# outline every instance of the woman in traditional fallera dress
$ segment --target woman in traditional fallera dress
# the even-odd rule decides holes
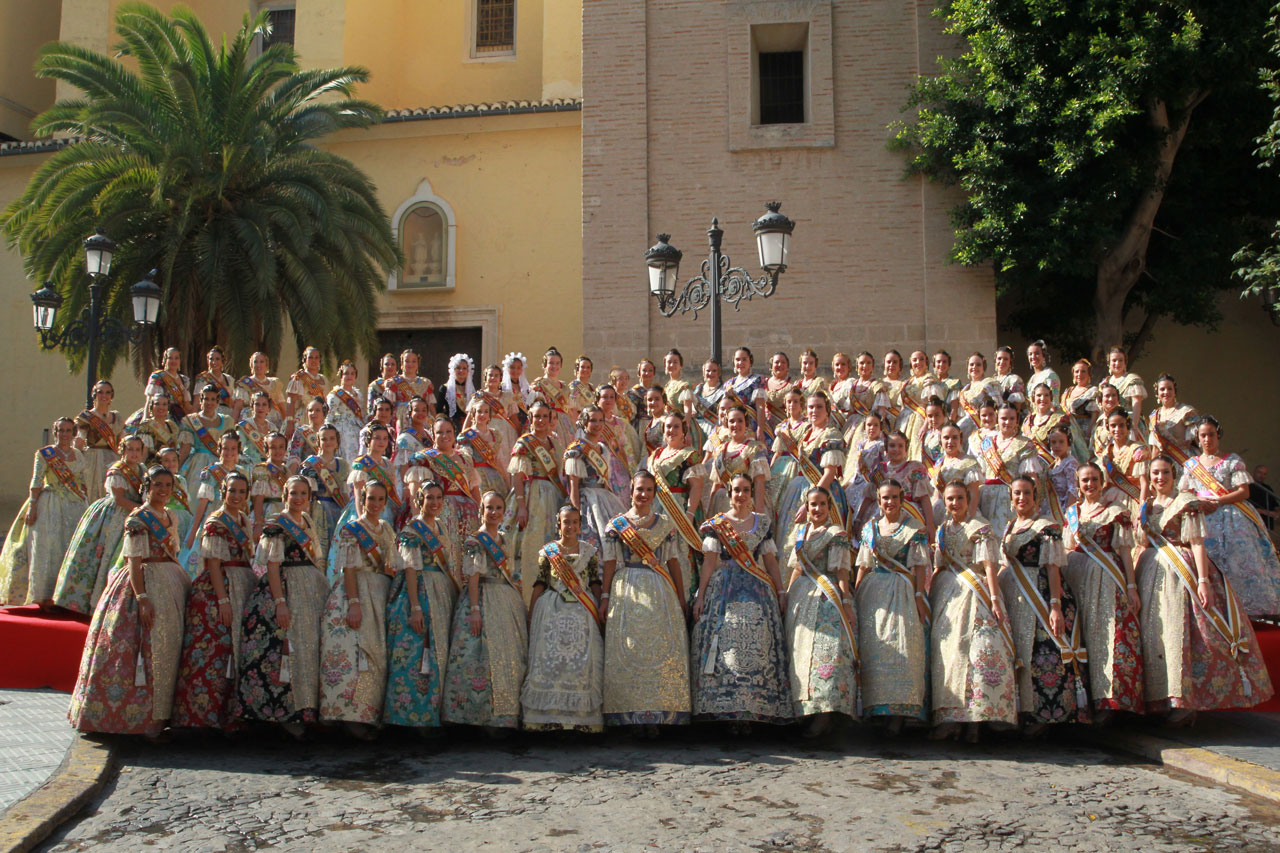
[[[994,377],[999,384],[1004,402],[1014,404],[1020,412],[1027,404],[1026,387],[1020,376],[1013,372],[1013,350],[1007,346],[1001,346],[996,349],[995,357],[996,371]]]
[[[308,402],[317,397],[324,398],[330,388],[330,384],[324,374],[320,373],[321,361],[321,353],[316,347],[307,347],[302,354],[300,369],[292,374],[286,386],[286,435],[303,417],[303,409]]]
[[[907,719],[924,719],[927,710],[928,638],[929,613],[926,592],[929,563],[927,538],[918,521],[902,512],[903,486],[895,480],[887,480],[877,489],[880,517],[866,523],[857,557],[858,570],[855,586],[864,716],[887,718],[890,733],[897,733]]]
[[[987,362],[983,354],[974,351],[967,360],[967,370],[968,382],[959,391],[957,398],[957,424],[962,430],[967,441],[969,437],[980,429],[980,410],[984,402],[1002,401],[1003,391],[997,378],[986,376]]]
[[[303,736],[305,724],[317,722],[320,680],[320,624],[329,586],[326,580],[325,556],[316,543],[313,524],[306,511],[312,497],[307,479],[294,475],[286,485],[286,510],[265,527],[255,560],[267,568],[246,600],[242,617],[236,712],[246,720],[279,723],[295,738]]]
[[[189,480],[196,474],[217,461],[219,440],[225,432],[235,432],[235,423],[229,415],[223,415],[218,412],[219,397],[216,388],[206,384],[199,393],[200,407],[198,411],[188,415],[182,421],[178,438],[179,450],[183,458],[182,472]]]
[[[512,476],[515,507],[514,519],[519,530],[518,549],[513,536],[511,543],[516,576],[527,596],[532,596],[532,585],[538,574],[537,555],[543,544],[553,538],[557,511],[567,497],[561,479],[563,448],[552,431],[553,410],[544,401],[538,401],[530,406],[530,431],[520,438],[513,449],[509,472]]]
[[[176,684],[172,725],[177,728],[188,727],[226,728],[234,724],[234,701],[242,634],[241,614],[257,579],[251,567],[255,542],[250,535],[250,519],[246,511],[250,483],[242,474],[233,471],[224,482],[225,499],[222,506],[205,523],[201,539],[202,568],[192,584],[185,612],[181,659]]]
[[[326,600],[320,625],[320,718],[327,722],[341,722],[350,735],[370,740],[383,717],[387,675],[387,647],[386,608],[396,556],[396,529],[380,517],[389,492],[380,482],[369,482],[363,489],[359,515],[341,528],[337,538],[339,572]]]
[[[977,459],[965,453],[962,432],[956,424],[948,423],[939,430],[943,454],[937,466],[932,484],[934,491],[932,508],[934,519],[942,519],[947,515],[943,491],[948,484],[958,482],[964,485],[969,497],[967,504],[967,516],[964,520],[968,521],[977,515],[980,497],[980,489],[983,482],[982,466]]]
[[[207,385],[212,385],[217,389],[219,396],[218,413],[234,418],[234,401],[235,381],[233,377],[223,371],[225,364],[225,355],[220,347],[214,346],[206,354],[206,368],[192,379],[192,388],[202,388]]]
[[[659,724],[688,724],[690,720],[689,642],[686,630],[687,606],[676,548],[680,538],[671,520],[652,512],[656,483],[652,474],[641,470],[632,478],[631,509],[614,519],[605,535],[602,606],[606,614],[604,704],[605,725],[642,726],[646,736],[657,737]]]
[[[93,501],[105,496],[104,485],[107,469],[120,459],[119,442],[123,434],[124,422],[119,412],[110,408],[114,395],[113,385],[106,380],[99,380],[93,387],[93,406],[79,413],[75,419],[77,430],[76,446],[85,456],[85,470],[84,474],[88,500]]]
[[[626,395],[635,411],[633,424],[639,433],[641,431],[641,422],[646,414],[646,396],[648,392],[655,384],[656,368],[652,361],[646,358],[637,363],[637,382],[626,390]]]
[[[777,351],[770,358],[770,374],[761,387],[764,392],[764,413],[768,427],[775,427],[786,418],[786,396],[796,386],[789,376],[789,358],[785,352]],[[762,423],[757,432],[757,439],[763,442],[769,437],[768,432]]]
[[[172,489],[172,474],[157,465],[148,471],[144,485],[145,503],[130,515],[125,526],[124,564],[115,571],[94,611],[68,713],[71,724],[80,731],[157,736],[166,725],[171,713],[182,647],[184,608],[190,581],[177,562],[177,519],[166,508]]]
[[[474,360],[465,353],[456,353],[449,360],[447,367],[449,377],[445,385],[436,392],[435,405],[436,418],[443,416],[449,418],[454,427],[455,433],[460,433],[467,413],[467,406],[476,393],[473,379],[474,369]]]
[[[1065,522],[1065,509],[1078,501],[1078,490],[1076,476],[1080,464],[1073,452],[1069,429],[1060,425],[1049,432],[1047,441],[1053,460],[1047,471],[1047,483],[1044,487],[1044,505],[1041,511],[1060,525]]]
[[[105,474],[106,495],[90,504],[77,526],[59,571],[53,601],[56,606],[86,615],[91,614],[107,585],[111,568],[119,563],[126,518],[141,505],[145,471],[141,462],[145,447],[137,436],[128,436],[122,443],[123,458],[112,465]],[[175,528],[175,541],[179,531]]]
[[[670,410],[663,389],[657,385],[648,389],[643,398],[645,415],[638,420],[636,427],[642,455],[646,456],[663,444],[663,420]]]
[[[338,374],[339,384],[330,391],[327,398],[328,412],[326,416],[326,422],[333,425],[338,431],[340,436],[340,457],[349,460],[359,455],[359,441],[360,431],[366,421],[366,411],[360,390],[356,384],[358,374],[356,366],[348,361],[339,366]]]
[[[253,466],[250,477],[251,481],[250,495],[252,504],[253,534],[255,541],[259,538],[268,519],[281,511],[284,497],[284,485],[289,476],[288,467],[286,463],[286,440],[284,435],[273,432],[266,437],[268,453],[267,459]]]
[[[168,395],[156,395],[147,397],[144,407],[144,416],[139,422],[126,428],[129,433],[137,435],[142,439],[147,450],[147,464],[153,464],[156,460],[156,455],[162,448],[169,447],[177,448],[180,425],[170,417],[170,408]]]
[[[339,431],[329,423],[320,429],[320,452],[302,460],[299,466],[298,473],[307,478],[312,490],[313,501],[309,512],[317,531],[317,538],[322,551],[327,554],[338,529],[338,521],[351,496],[347,484],[351,469],[349,461],[337,455],[340,441]]]
[[[259,392],[267,394],[272,405],[268,416],[272,423],[272,429],[282,429],[286,407],[286,402],[283,383],[276,377],[270,375],[270,359],[264,352],[255,352],[250,359],[251,372],[237,381],[233,406],[234,417],[238,420],[243,419],[243,409],[250,404],[254,395]]]
[[[491,405],[484,396],[478,395],[472,398],[462,432],[457,437],[458,443],[471,461],[478,479],[481,492],[493,490],[507,495],[511,489],[510,475],[507,470],[510,463],[512,443],[506,438],[510,431],[510,424],[505,432],[497,428],[505,422],[492,417]]]
[[[734,351],[733,361],[734,373],[725,384],[725,395],[733,404],[741,406],[748,414],[748,430],[758,437],[757,426],[765,416],[766,407],[763,376],[752,372],[754,358],[750,348],[740,347]]]
[[[394,527],[407,506],[395,491],[397,483],[392,466],[385,454],[390,445],[390,435],[386,427],[380,424],[371,424],[365,431],[368,453],[354,460],[346,481],[351,490],[353,500],[347,503],[332,530],[339,530],[356,517],[363,500],[363,491],[366,485],[372,482],[380,482],[388,491],[388,499],[381,509],[382,518]],[[326,553],[331,572],[336,576],[339,557],[337,551],[338,539],[333,537]]]
[[[1147,470],[1150,453],[1148,446],[1132,440],[1132,420],[1124,410],[1117,410],[1108,417],[1108,430],[1111,440],[1099,462],[1109,485],[1119,487],[1130,500],[1134,501],[1135,508],[1145,502],[1149,489],[1148,485]]]
[[[74,448],[75,426],[71,419],[63,417],[52,422],[52,433],[56,442],[35,452],[28,499],[23,503],[10,527],[0,554],[0,604],[29,604],[50,605],[67,548],[87,507],[83,477],[85,464],[83,454]]]
[[[388,669],[384,723],[423,729],[442,725],[442,697],[448,657],[450,630],[462,580],[462,564],[449,562],[448,554],[454,550],[454,531],[438,519],[444,505],[444,489],[439,483],[428,481],[419,485],[419,513],[408,520],[397,541],[398,558],[386,609]]]
[[[1026,387],[1034,391],[1039,385],[1043,384],[1049,389],[1054,407],[1058,405],[1062,390],[1060,377],[1048,364],[1046,343],[1042,340],[1037,340],[1029,344],[1027,350],[1027,359],[1032,372],[1026,383]]]
[[[1105,379],[1098,387],[1098,403],[1096,417],[1089,433],[1090,443],[1090,454],[1088,459],[1098,458],[1104,455],[1110,442],[1110,434],[1108,426],[1110,416],[1114,413],[1121,410],[1121,400],[1118,390]]]
[[[604,648],[598,601],[602,592],[598,551],[589,543],[579,538],[582,514],[572,506],[566,505],[558,513],[558,538],[544,546],[539,555],[540,574],[534,588],[530,614],[528,668],[521,695],[524,729],[603,732],[603,684]]]
[[[247,477],[248,473],[240,464],[240,454],[241,440],[237,432],[232,431],[222,435],[218,441],[219,455],[215,462],[196,473],[194,482],[198,484],[194,497],[193,523],[183,544],[183,551],[189,551],[194,548],[196,537],[203,528],[203,523],[211,507],[216,508],[222,500],[221,485],[226,476],[233,471],[239,471]]]
[[[189,413],[196,411],[189,377],[181,373],[181,353],[177,348],[171,347],[165,350],[162,360],[163,368],[150,374],[144,392],[147,398],[161,393],[168,398],[170,406],[170,417],[177,422],[182,422]]]
[[[885,413],[886,417],[885,426],[886,431],[890,431],[895,428],[902,411],[901,394],[905,380],[902,375],[903,361],[901,354],[896,350],[890,350],[884,355],[881,381],[886,395],[887,403]]]
[[[900,431],[894,430],[885,439],[885,458],[882,474],[882,482],[889,479],[897,481],[902,489],[903,511],[921,519],[926,538],[931,536],[936,525],[932,510],[932,497],[933,487],[928,472],[923,463],[908,457],[908,439]]]
[[[304,412],[304,420],[296,425],[292,433],[284,433],[288,436],[287,453],[288,466],[291,471],[295,471],[300,460],[319,452],[319,432],[326,424],[328,408],[323,396],[317,396],[308,400]]]
[[[1122,494],[1105,488],[1102,471],[1095,463],[1084,463],[1076,472],[1081,501],[1069,513],[1064,542],[1068,555],[1064,573],[1082,611],[1084,644],[1088,651],[1090,692],[1096,719],[1103,722],[1115,711],[1141,712],[1145,708],[1143,696],[1143,665],[1139,623],[1141,606],[1132,559],[1132,514]]]
[[[568,502],[582,513],[580,527],[583,537],[599,552],[601,548],[602,538],[610,520],[626,510],[626,502],[619,492],[620,488],[625,495],[625,484],[629,482],[623,463],[613,454],[601,439],[603,428],[603,412],[593,403],[581,412],[580,423],[584,438],[574,440],[565,450],[563,460]]]
[[[980,497],[979,513],[990,522],[994,533],[1001,538],[1013,514],[1010,499],[1010,488],[1013,477],[1025,474],[1033,476],[1043,483],[1046,467],[1031,441],[1018,433],[1018,415],[1013,403],[1006,403],[1000,409],[998,415],[998,434],[985,438],[979,446],[977,457],[983,466],[985,478]]]
[[[528,644],[527,614],[502,525],[506,509],[503,496],[489,491],[481,499],[482,525],[466,539],[463,571],[467,581],[466,595],[460,595],[454,615],[443,700],[445,722],[481,726],[491,729],[517,729],[520,717],[520,695],[526,672]]]
[[[494,364],[487,367],[484,372],[484,381],[481,388],[477,391],[476,400],[487,404],[491,417],[491,427],[497,430],[501,437],[501,446],[506,447],[508,454],[515,441],[524,431],[522,418],[525,405],[523,399],[514,392],[503,387],[505,372],[499,365]]]
[[[858,693],[857,617],[850,576],[851,556],[849,536],[842,526],[833,523],[830,514],[831,497],[826,491],[811,487],[806,494],[807,523],[797,527],[787,547],[790,574],[786,598],[785,625],[789,651],[789,679],[795,716],[810,719],[805,734],[812,738],[827,732],[837,714],[854,719],[861,715]]]
[[[816,486],[825,490],[832,490],[834,503],[832,510],[837,519],[836,523],[844,524],[848,516],[848,508],[843,491],[838,482],[846,460],[846,444],[839,430],[830,421],[830,402],[825,394],[819,393],[809,396],[805,402],[807,423],[796,437],[796,443],[787,450],[797,458],[806,457],[811,475],[806,475],[798,463],[794,473],[781,489],[777,506],[777,521],[773,539],[785,547],[796,524],[800,523],[807,514],[806,495],[810,487]],[[817,482],[812,482],[811,477],[816,472],[818,476]]]
[[[885,447],[881,416],[873,412],[862,421],[862,437],[850,445],[844,471],[844,489],[851,516],[850,531],[855,538],[859,538],[863,523],[875,512],[877,505],[875,490],[883,471],[885,460]]]
[[[687,530],[676,547],[686,588],[690,595],[697,586],[699,576],[688,528],[692,527],[696,535],[697,520],[706,486],[707,475],[704,452],[689,445],[688,420],[673,412],[663,419],[665,445],[650,454],[642,467],[654,475],[657,499],[654,504],[655,512],[670,519]],[[689,525],[680,524],[661,496],[663,483],[677,512],[684,516]],[[697,553],[701,553],[701,539],[695,536],[698,540]]]
[[[1137,423],[1142,424],[1142,407],[1148,393],[1142,378],[1128,370],[1126,351],[1119,347],[1111,347],[1108,354],[1108,363],[1109,375],[1106,381],[1116,389],[1121,400]]]
[[[1179,468],[1170,456],[1160,456],[1150,463],[1152,494],[1143,514],[1138,541],[1146,546],[1138,562],[1137,575],[1143,607],[1141,619],[1147,713],[1165,714],[1168,725],[1188,724],[1198,710],[1252,707],[1269,699],[1274,691],[1253,628],[1231,586],[1220,570],[1210,561],[1204,546],[1204,517],[1194,494],[1176,491]]]
[[[174,477],[174,489],[168,507],[179,519],[180,542],[185,542],[194,521],[192,513],[193,497],[184,477],[180,473],[180,459],[177,449],[173,447],[162,447],[155,457],[154,462],[169,470]]]
[[[800,359],[800,375],[795,384],[798,389],[803,393],[806,398],[816,393],[829,394],[829,386],[827,380],[818,373],[818,354],[812,349],[804,349]]]
[[[1098,387],[1091,383],[1091,362],[1087,359],[1080,359],[1073,364],[1071,372],[1072,376],[1072,385],[1063,390],[1060,399],[1062,409],[1071,417],[1071,438],[1073,455],[1082,463],[1093,456],[1091,444],[1092,434],[1098,410]]]
[[[1180,465],[1197,452],[1194,444],[1196,437],[1195,430],[1199,415],[1192,406],[1180,403],[1177,394],[1177,383],[1170,374],[1161,374],[1155,385],[1158,404],[1148,416],[1148,440],[1155,454],[1168,453]]]
[[[1017,723],[1016,653],[997,574],[1000,561],[998,541],[984,518],[970,516],[969,493],[964,483],[957,481],[945,485],[944,494],[947,516],[938,528],[933,579],[930,592],[933,620],[930,632],[931,690],[935,739],[956,734],[963,723],[967,742],[977,742],[980,723],[1010,727]]]
[[[730,437],[711,458],[708,478],[711,485],[711,515],[728,510],[731,503],[728,487],[732,475],[746,473],[753,481],[754,511],[760,513],[765,512],[767,497],[766,483],[769,471],[769,463],[764,446],[749,437],[747,430],[747,414],[745,409],[735,406],[725,415]]]
[[[788,451],[797,444],[800,436],[807,428],[805,412],[805,396],[798,387],[794,387],[784,396],[785,417],[773,426],[774,438],[771,443],[770,474],[766,485],[767,508],[772,516],[776,516],[779,501],[784,487],[799,471],[797,457]]]
[[[1048,458],[1051,454],[1048,447],[1048,435],[1055,428],[1068,426],[1070,420],[1068,415],[1055,405],[1051,388],[1043,382],[1031,387],[1032,406],[1021,426],[1021,433],[1031,441],[1042,458],[1048,463]]]
[[[377,400],[386,400],[394,406],[395,391],[387,386],[396,379],[399,367],[397,357],[391,353],[385,353],[380,360],[380,376],[369,383],[366,390],[365,409],[367,415],[372,416],[372,411]]]
[[[1205,547],[1209,557],[1229,581],[1250,617],[1280,615],[1280,564],[1275,547],[1256,511],[1248,501],[1249,485],[1253,481],[1241,457],[1233,453],[1223,453],[1220,444],[1222,429],[1218,419],[1205,415],[1197,426],[1197,439],[1201,453],[1188,463],[1179,485],[1179,489],[1195,491],[1205,517]]]
[[[1017,673],[1019,717],[1025,733],[1037,734],[1048,724],[1091,721],[1087,692],[1088,668],[1075,596],[1063,580],[1062,569],[1066,561],[1062,543],[1062,526],[1039,513],[1040,500],[1035,479],[1024,474],[1014,478],[1011,488],[1014,516],[1000,544],[1004,566],[998,577],[1006,604],[1018,662],[1022,664]]]
[[[711,434],[718,425],[718,405],[725,396],[725,386],[722,380],[722,371],[718,362],[709,358],[702,366],[702,382],[693,389],[693,403],[699,431],[703,439]]]
[[[915,350],[910,355],[910,376],[903,381],[899,398],[901,408],[897,421],[897,429],[906,435],[909,442],[908,455],[914,459],[921,459],[920,443],[925,427],[924,406],[930,398],[945,395],[945,389],[940,386],[930,370],[926,353],[921,350]]]
[[[574,371],[574,378],[568,383],[567,392],[569,403],[569,408],[568,412],[576,424],[582,411],[586,406],[594,404],[596,388],[590,381],[594,369],[592,360],[585,355],[581,355],[575,360]]]
[[[570,441],[575,433],[575,426],[568,414],[569,403],[566,383],[559,378],[564,358],[556,348],[550,347],[543,357],[542,363],[544,375],[532,381],[531,386],[534,397],[546,403],[553,411],[553,429],[559,436],[562,443]]]
[[[626,397],[620,397],[617,387],[611,384],[603,384],[597,388],[596,403],[604,414],[605,440],[616,455],[620,456],[625,462],[628,479],[640,465],[645,456],[642,450],[642,442],[628,418],[624,417],[618,406],[619,401]]]
[[[874,376],[875,360],[871,353],[864,351],[858,354],[856,360],[857,375],[848,380],[835,383],[831,390],[832,399],[838,407],[848,412],[843,433],[851,447],[865,438],[867,428],[866,419],[873,414],[881,419],[881,427],[889,405],[889,398],[886,386]],[[846,469],[846,484],[851,477]]]
[[[273,424],[269,416],[272,409],[270,398],[263,392],[258,392],[253,396],[247,416],[237,423],[237,431],[241,438],[241,444],[245,464],[251,467],[265,460],[268,455],[267,436],[279,430]]]
[[[752,481],[746,474],[735,475],[730,484],[732,508],[703,524],[703,572],[693,608],[694,623],[690,640],[693,714],[697,720],[731,721],[733,733],[747,733],[750,722],[783,723],[793,720],[788,659],[782,622],[782,609],[786,604],[769,517],[752,511]]]
[[[408,408],[408,420],[398,432],[393,434],[393,449],[387,453],[391,457],[395,474],[394,478],[400,490],[399,495],[403,501],[408,502],[409,488],[404,482],[404,473],[414,465],[413,458],[415,454],[433,446],[432,427],[429,407],[426,401],[419,398],[410,401]],[[386,406],[381,405],[377,406],[379,412],[385,412]]]
[[[948,406],[948,419],[954,421],[958,416],[958,396],[964,381],[958,377],[952,377],[950,373],[952,366],[952,356],[945,350],[937,350],[933,355],[932,360],[933,368],[937,383],[945,390],[946,394],[938,394]]]
[[[443,413],[436,416],[432,429],[433,446],[414,455],[404,474],[407,491],[413,499],[421,482],[432,480],[441,484],[445,491],[445,505],[440,519],[454,530],[456,542],[461,543],[478,527],[479,518],[480,481],[470,457],[457,444],[452,420]],[[450,559],[456,564],[462,564],[463,556],[460,550],[450,552]],[[415,505],[411,498],[409,506]]]

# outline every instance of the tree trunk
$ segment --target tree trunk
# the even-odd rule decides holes
[[[1130,293],[1146,269],[1146,255],[1155,219],[1162,201],[1178,150],[1185,136],[1192,112],[1209,94],[1207,90],[1190,94],[1180,113],[1180,119],[1176,127],[1171,124],[1168,106],[1163,100],[1154,99],[1147,110],[1152,125],[1161,135],[1160,147],[1151,185],[1134,206],[1116,243],[1103,254],[1097,266],[1096,287],[1093,299],[1095,318],[1091,358],[1097,371],[1104,373],[1109,350],[1113,347],[1124,347],[1125,304]]]

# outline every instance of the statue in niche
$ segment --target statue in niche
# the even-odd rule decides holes
[[[444,244],[444,223],[439,213],[433,207],[421,206],[414,209],[405,217],[402,232],[402,246],[405,250],[406,262],[403,272],[403,282],[407,285],[432,286],[443,286],[445,277],[444,272],[445,249]]]

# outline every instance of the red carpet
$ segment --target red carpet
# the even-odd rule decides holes
[[[1273,688],[1278,693],[1265,703],[1256,706],[1248,710],[1260,712],[1280,712],[1280,626],[1270,623],[1252,622],[1258,640],[1259,650],[1264,656]]]
[[[0,608],[0,688],[36,689],[47,688],[68,692],[74,687],[88,628],[88,618],[69,613],[45,613],[35,606]]]

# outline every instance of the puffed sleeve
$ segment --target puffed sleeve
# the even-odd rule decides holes
[[[282,529],[268,525],[259,540],[255,557],[255,562],[262,564],[277,563],[283,562],[285,550],[285,535]]]
[[[477,575],[484,575],[486,570],[486,556],[483,548],[474,538],[468,538],[464,547],[463,572],[464,576],[468,578]]]
[[[1142,379],[1135,374],[1129,374],[1133,377],[1125,393],[1125,398],[1130,400],[1135,399],[1141,400],[1147,398],[1148,392]]]
[[[1000,549],[997,541],[990,528],[986,528],[975,536],[974,541],[973,561],[980,563],[985,562],[993,563],[999,566],[1001,562]]]
[[[827,568],[829,572],[834,573],[842,569],[847,570],[851,568],[851,551],[850,544],[847,538],[841,536],[834,539],[827,551]]]
[[[369,473],[360,468],[353,468],[347,479],[348,486],[358,486],[362,488],[370,480]]]
[[[908,498],[922,499],[929,498],[932,494],[933,488],[923,464],[916,463],[910,472],[907,493]]]
[[[1045,476],[1046,472],[1046,468],[1043,460],[1038,453],[1030,452],[1023,455],[1017,466],[1017,475],[1027,475],[1039,478]]]
[[[961,479],[966,485],[974,483],[982,484],[984,481],[982,474],[982,466],[979,464],[972,464],[967,467]]]
[[[202,534],[200,542],[200,555],[204,558],[213,558],[223,561],[227,561],[231,559],[229,544],[223,536],[208,532],[206,527],[206,532]]]
[[[217,503],[220,499],[220,487],[216,480],[205,472],[201,472],[200,481],[197,491],[196,496],[198,500],[205,500],[211,503]]]
[[[295,373],[290,379],[286,386],[286,395],[300,396],[305,394],[305,388]]]
[[[179,447],[192,446],[194,441],[194,434],[185,423],[181,427],[178,434],[177,439]]]
[[[538,574],[535,582],[543,584],[546,587],[550,588],[552,584],[552,569],[549,557],[543,552],[539,552],[537,560],[538,568]]]
[[[1226,485],[1232,489],[1253,483],[1253,479],[1247,470],[1243,461],[1238,457],[1233,455],[1226,469],[1228,470],[1230,482]]]
[[[408,484],[415,486],[423,482],[434,479],[430,469],[425,466],[412,464],[403,471],[403,480]]]
[[[398,541],[396,551],[397,557],[396,568],[403,569],[413,569],[421,572],[424,567],[420,548],[408,542],[405,538],[401,537]]]
[[[586,479],[590,477],[586,462],[578,451],[568,451],[564,457],[564,475],[574,477],[580,479]]]
[[[117,470],[109,470],[106,474],[104,483],[106,492],[110,493],[112,489],[120,489],[127,492],[132,490],[126,478]]]
[[[1134,547],[1134,539],[1132,527],[1127,514],[1117,518],[1113,524],[1112,547],[1117,550],[1124,549],[1130,549]]]
[[[930,564],[927,545],[922,533],[912,539],[908,549],[907,559],[906,563],[907,567],[913,569],[920,566],[928,567]]]
[[[720,543],[718,538],[713,534],[708,534],[703,537],[702,542],[702,550],[704,554],[709,553],[719,554],[720,548]]]
[[[45,473],[47,465],[42,454],[36,451],[33,466],[33,473],[29,489],[42,489],[46,487],[45,478]]]
[[[698,479],[705,479],[708,475],[708,463],[706,454],[702,453],[697,453],[693,458],[699,458],[701,461],[689,464],[686,468],[682,476],[682,481],[687,482]]]
[[[772,555],[776,557],[778,553],[778,549],[773,539],[767,537],[761,544],[758,551],[758,555],[761,559],[765,556]]]
[[[860,545],[856,560],[857,567],[861,569],[874,569],[877,562],[874,552],[869,540],[864,539]],[[873,524],[877,522],[873,521],[867,523]]]
[[[141,522],[131,518],[125,522],[125,533],[122,554],[125,558],[141,558],[145,559],[151,557],[149,535],[146,528]]]
[[[1206,535],[1203,512],[1195,511],[1188,511],[1183,513],[1181,521],[1181,538],[1184,543],[1190,543],[1197,539],[1203,540]]]
[[[1041,535],[1042,545],[1039,556],[1039,565],[1043,567],[1052,565],[1060,567],[1064,566],[1066,561],[1061,529],[1056,527],[1044,529]]]
[[[824,442],[820,462],[820,468],[835,467],[843,469],[846,459],[846,446],[844,441],[840,439],[833,439]]]
[[[338,562],[335,568],[340,571],[348,568],[357,569],[365,568],[366,556],[358,542],[345,528],[340,534],[337,558]]]
[[[598,554],[594,553],[588,558],[587,571],[588,585],[601,583],[602,579],[600,563]]]
[[[749,464],[748,471],[748,475],[752,478],[759,476],[769,477],[770,471],[769,459],[763,451],[763,446],[758,446],[759,452],[754,455]]]
[[[523,444],[517,443],[513,448],[511,457],[508,467],[508,473],[515,475],[522,475],[528,477],[534,476],[535,472],[532,460]]]
[[[872,405],[872,410],[887,410],[890,406],[890,397],[886,390],[882,388],[875,394]]]
[[[274,492],[268,473],[265,468],[261,469],[255,467],[252,476],[252,481],[250,491],[250,497],[259,497],[270,498],[274,496]]]

